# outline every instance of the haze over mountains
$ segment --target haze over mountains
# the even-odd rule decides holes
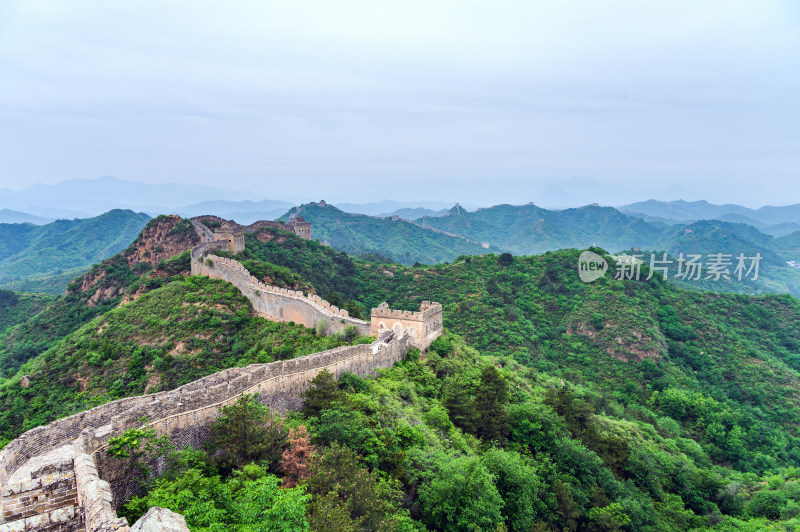
[[[764,225],[758,229],[785,223],[800,223],[800,206],[749,208],[747,198],[739,198],[736,203],[714,204],[703,200],[726,198],[717,191],[707,193],[681,186],[640,188],[612,185],[588,178],[575,178],[542,183],[535,187],[517,187],[515,182],[499,181],[497,187],[499,191],[508,190],[506,201],[494,201],[496,195],[484,195],[476,202],[462,185],[450,187],[446,193],[435,194],[426,190],[414,200],[388,199],[356,203],[349,197],[325,197],[346,212],[378,216],[398,215],[407,219],[440,214],[458,202],[469,211],[504,203],[522,204],[530,202],[547,209],[573,208],[593,203],[610,206],[651,218],[664,218],[666,223],[683,222],[702,219],[715,219]],[[106,176],[98,179],[69,180],[54,184],[37,184],[18,190],[0,189],[0,223],[46,223],[58,218],[89,218],[116,208],[145,212],[153,216],[166,212],[173,212],[189,216],[214,210],[217,215],[230,218],[234,214],[245,219],[275,219],[291,207],[319,199],[313,188],[293,197],[221,187],[175,183],[152,184]],[[657,201],[649,198],[682,198],[700,201]],[[425,209],[410,212],[404,209]],[[269,191],[269,183],[263,185]]]
[[[703,200],[691,202],[682,200],[672,201],[666,201],[648,200],[619,207],[621,211],[633,215],[641,216],[650,221],[658,221],[672,224],[689,222],[701,220],[720,220],[751,225],[766,233],[776,236],[784,235],[800,229],[800,204],[781,206],[764,206],[757,209],[753,209],[734,204],[716,205]]]
[[[312,237],[356,256],[379,256],[406,264],[450,262],[460,255],[508,252],[519,255],[539,254],[552,250],[598,246],[614,253],[634,249],[679,253],[760,253],[764,259],[762,278],[759,283],[699,287],[727,291],[768,291],[800,293],[800,244],[800,205],[768,206],[755,209],[735,204],[715,204],[704,201],[666,201],[650,200],[613,207],[594,204],[563,209],[547,209],[535,202],[522,205],[503,204],[483,208],[425,200],[410,202],[388,200],[366,203],[302,203],[279,199],[260,199],[253,194],[209,187],[174,184],[153,185],[107,177],[95,180],[67,181],[54,185],[37,185],[16,192],[5,190],[0,198],[0,228],[16,248],[3,249],[1,260],[4,268],[0,284],[20,290],[36,290],[60,293],[72,274],[114,253],[146,219],[163,213],[176,213],[185,217],[213,214],[245,224],[262,219],[284,219],[296,213],[312,221]],[[60,233],[68,225],[95,224],[110,218],[116,219],[107,235],[95,230],[95,241],[80,240],[81,251],[73,246],[74,238],[67,235],[64,243],[30,235]],[[82,214],[103,209],[132,206],[141,212],[129,230],[116,233],[121,211],[96,218]],[[64,248],[75,251],[62,266],[55,266],[56,258],[64,256]],[[79,220],[46,224],[64,216]],[[42,225],[38,234],[30,224]]]

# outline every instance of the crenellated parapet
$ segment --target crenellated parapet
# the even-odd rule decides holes
[[[125,521],[117,518],[114,509],[134,493],[135,486],[128,480],[129,469],[104,454],[110,439],[133,427],[152,428],[160,435],[167,435],[178,448],[199,447],[209,438],[209,429],[223,407],[234,403],[241,395],[257,393],[260,401],[281,414],[302,406],[302,393],[316,374],[326,368],[337,377],[346,371],[361,376],[375,375],[377,368],[388,368],[405,357],[409,344],[409,335],[385,332],[372,343],[341,347],[289,360],[227,369],[172,390],[116,400],[30,430],[6,445],[0,452],[0,526],[35,516],[47,523],[74,517],[86,523],[86,530],[107,532],[128,530]],[[32,513],[23,511],[32,494],[41,504]],[[150,464],[160,471],[164,463]]]
[[[404,311],[391,309],[386,302],[382,303],[377,307],[372,309],[371,318],[371,334],[377,334],[384,330],[394,330],[403,329],[408,330],[411,337],[411,344],[420,349],[426,349],[434,339],[441,335],[443,331],[442,308],[441,304],[435,302],[423,301],[419,311]]]
[[[243,239],[243,234],[255,233],[264,228],[272,228],[286,230],[291,232],[303,239],[311,239],[311,223],[301,217],[293,217],[287,223],[265,220],[257,221],[247,226],[239,224],[233,220],[226,220],[217,216],[211,215],[194,216],[191,220],[201,237],[210,241],[217,239],[227,239],[229,233],[241,234]],[[209,228],[204,222],[208,222],[213,227]]]
[[[260,315],[271,320],[298,323],[310,328],[316,328],[321,321],[329,332],[342,332],[346,326],[354,326],[361,335],[370,335],[370,323],[350,317],[347,310],[338,308],[314,294],[305,295],[303,292],[267,285],[256,278],[240,263],[236,260],[211,254],[207,247],[197,251],[192,251],[191,271],[192,275],[203,275],[211,278],[224,280],[236,286],[244,296],[249,299],[255,311]]]

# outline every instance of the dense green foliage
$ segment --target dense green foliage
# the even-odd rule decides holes
[[[796,427],[798,420],[798,363],[800,308],[796,300],[786,296],[751,297],[679,291],[655,277],[649,281],[636,282],[607,279],[591,284],[580,283],[575,272],[577,252],[559,252],[536,257],[516,257],[510,265],[503,267],[497,257],[464,257],[452,264],[421,268],[353,262],[352,292],[367,308],[385,300],[394,308],[415,309],[422,299],[442,301],[446,325],[485,352],[514,357],[519,362],[588,387],[600,402],[660,425],[665,430],[700,443],[711,460],[758,474],[777,468],[800,465]],[[458,386],[453,386],[449,407],[460,427],[469,427],[470,422],[461,412]]]
[[[459,257],[453,263],[412,267],[363,261],[281,230],[267,229],[247,237],[247,250],[237,257],[256,275],[320,294],[364,311],[386,300],[393,308],[416,310],[423,299],[442,302],[448,334],[373,379],[319,373],[304,396],[303,410],[275,420],[250,398],[222,412],[208,450],[173,453],[170,468],[127,506],[132,519],[154,503],[184,513],[194,527],[203,530],[627,530],[783,530],[798,526],[800,503],[800,302],[788,295],[751,296],[680,290],[658,276],[637,282],[604,278],[586,285],[577,276],[578,251],[568,250],[521,258],[509,254]],[[295,356],[343,344],[347,337],[325,337],[296,325],[267,322],[251,316],[248,303],[229,283],[183,276],[189,264],[185,252],[151,269],[115,257],[101,265],[105,275],[6,333],[6,342],[29,335],[43,351],[21,359],[24,368],[0,387],[0,427],[2,438],[109,399],[172,387],[226,367]],[[91,308],[86,299],[106,292],[116,294]],[[47,326],[57,333],[53,341],[38,329]],[[138,298],[116,308],[123,296]]]
[[[151,218],[146,214],[116,209],[99,216],[87,219],[61,220],[39,226],[28,224],[0,224],[0,286],[11,283],[16,290],[40,289],[53,294],[61,294],[69,281],[80,270],[123,250],[136,236]],[[66,270],[69,277],[62,275]]]
[[[22,367],[21,373],[0,386],[0,437],[10,439],[28,429],[112,399],[173,388],[226,368],[290,358],[337,347],[351,342],[342,335],[320,336],[313,330],[295,324],[272,322],[252,316],[249,301],[231,284],[202,277],[186,277],[151,291],[125,306],[110,310],[86,324]],[[25,388],[19,379],[24,373],[29,381]],[[357,337],[356,343],[369,340]]]
[[[26,321],[44,309],[50,304],[55,301],[55,297],[44,294],[30,293],[16,293],[12,291],[0,289],[0,334],[4,333],[9,328]]]
[[[304,414],[292,414],[284,422],[290,426],[307,425],[313,446],[310,459],[310,474],[295,488],[280,488],[286,497],[306,496],[292,507],[300,530],[300,511],[313,530],[443,530],[447,531],[610,530],[674,531],[691,529],[762,530],[792,526],[800,510],[800,468],[789,468],[760,477],[714,461],[704,448],[688,437],[667,416],[644,419],[640,409],[624,408],[584,384],[565,384],[561,377],[523,367],[509,357],[484,357],[452,334],[437,340],[424,359],[412,350],[408,358],[377,378],[364,380],[346,373],[332,389],[329,377],[316,381],[307,397],[316,398],[315,407]],[[231,517],[229,493],[218,486],[247,477],[269,478],[269,494],[261,501],[263,515],[272,517],[280,504],[273,487],[280,485],[281,469],[273,456],[220,475],[218,468],[219,449],[206,452],[184,451],[173,459],[174,466],[151,484],[151,491],[127,504],[132,518],[142,514],[150,504],[184,512],[198,526],[214,526],[215,521],[234,528],[248,523],[247,517]],[[491,412],[503,411],[503,441],[483,433],[480,426],[462,428],[447,405],[454,386],[465,387],[471,419],[482,420],[486,402],[481,397],[487,385],[508,393],[493,393]],[[262,440],[255,436],[247,444],[258,445]],[[200,491],[188,489],[194,483]]]

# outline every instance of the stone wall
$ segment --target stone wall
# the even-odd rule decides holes
[[[103,453],[110,438],[121,435],[128,428],[141,426],[141,417],[148,417],[147,426],[155,428],[159,434],[167,434],[178,447],[197,446],[208,439],[208,427],[223,406],[231,404],[243,393],[259,393],[262,401],[278,412],[299,409],[302,401],[300,395],[318,372],[325,368],[337,375],[347,371],[363,376],[374,374],[377,368],[388,368],[404,357],[408,347],[408,336],[388,333],[371,344],[347,346],[290,360],[228,369],[169,391],[117,400],[31,430],[9,443],[0,453],[0,480],[4,486],[12,474],[28,460],[72,443],[84,453],[93,455],[102,478],[110,482],[117,500],[128,493],[123,472]]]
[[[35,531],[40,532],[70,532],[96,530],[85,526],[83,508],[79,505],[75,474],[72,460],[64,460],[57,463],[47,465],[32,472],[30,481],[3,487],[0,493],[3,501],[0,530],[19,532]]]
[[[340,332],[349,325],[355,326],[361,335],[370,335],[370,323],[352,318],[346,310],[337,308],[316,295],[305,295],[301,292],[267,285],[252,276],[238,261],[213,255],[204,255],[205,251],[211,249],[206,248],[192,253],[191,270],[192,275],[203,275],[211,278],[224,280],[236,286],[250,301],[255,311],[266,318],[273,320],[298,323],[313,329],[320,321],[325,323],[328,332]]]
[[[128,530],[126,518],[118,518],[114,506],[113,495],[110,484],[100,478],[93,458],[89,455],[82,453],[76,456],[73,460],[79,506],[83,510],[86,530],[94,532],[108,532],[115,531],[124,532]]]
[[[200,222],[204,220],[218,223],[220,226],[227,225],[231,228],[244,233],[254,233],[263,228],[274,228],[281,229],[292,232],[301,238],[306,239],[311,239],[311,224],[302,217],[294,217],[285,223],[265,220],[261,220],[247,226],[243,226],[232,220],[226,220],[220,217],[212,215],[195,216],[191,220],[193,224],[201,225],[212,235],[208,241],[214,240],[213,235],[218,229],[213,231]]]
[[[386,330],[406,330],[410,336],[409,343],[422,350],[426,349],[434,339],[441,335],[443,330],[442,304],[423,301],[419,312],[394,310],[390,309],[385,302],[371,310],[371,334],[375,335]]]

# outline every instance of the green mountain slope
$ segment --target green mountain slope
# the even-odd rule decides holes
[[[700,281],[688,281],[676,279],[677,263],[672,264],[669,279],[680,286],[722,292],[745,293],[790,293],[796,295],[800,294],[800,270],[790,267],[779,250],[781,240],[762,233],[749,225],[716,221],[700,221],[687,226],[674,226],[666,230],[659,244],[659,250],[668,252],[673,260],[683,253],[686,258],[691,254],[700,254],[706,265]],[[731,263],[728,268],[730,279],[709,277],[707,265],[711,255],[719,253],[727,255],[727,260]],[[758,271],[758,278],[754,280],[755,270],[748,276],[744,271],[741,282],[736,275],[737,257],[741,254],[750,257],[761,256]],[[751,261],[745,260],[745,267],[750,268]],[[644,260],[651,260],[648,253]]]
[[[177,216],[161,216],[150,221],[135,240],[121,253],[94,266],[85,274],[71,282],[67,287],[66,295],[57,300],[45,310],[26,321],[0,334],[0,379],[13,375],[22,364],[54,345],[62,338],[93,318],[117,306],[124,298],[131,299],[161,285],[177,276],[189,275],[189,249],[200,241],[190,223]]]
[[[273,322],[254,316],[249,301],[231,284],[202,277],[189,277],[172,281],[141,296],[134,301],[106,312],[72,332],[51,348],[22,367],[21,373],[0,386],[0,404],[4,411],[0,416],[0,436],[10,439],[24,430],[113,399],[173,388],[229,367],[290,358],[337,347],[348,342],[341,336],[318,336],[315,331],[298,325]]]
[[[268,276],[330,296],[353,299],[365,309],[386,301],[394,308],[414,310],[423,299],[442,302],[447,333],[422,358],[416,353],[372,381],[349,376],[317,395],[316,410],[289,415],[283,426],[307,426],[311,445],[337,465],[327,473],[312,469],[303,513],[316,524],[323,514],[330,529],[340,529],[369,514],[381,530],[400,530],[410,520],[431,530],[544,530],[785,530],[795,526],[800,504],[800,433],[800,302],[788,295],[750,296],[681,290],[655,276],[649,281],[602,279],[586,285],[577,276],[578,251],[567,250],[523,257],[463,256],[452,263],[418,267],[363,261],[281,230],[266,229],[247,237],[247,251],[239,257]],[[247,302],[229,283],[185,276],[185,253],[158,257],[160,267],[130,265],[129,260],[161,247],[185,228],[179,217],[156,219],[132,248],[73,286],[72,296],[84,302],[133,300],[95,317],[25,364],[17,376],[0,386],[0,426],[4,437],[107,400],[152,389],[166,389],[224,367],[296,355],[336,345],[343,339],[320,337],[310,330],[253,317]],[[150,501],[187,513],[194,501],[187,493],[203,494],[204,509],[215,499],[215,475],[231,475],[229,482],[242,482],[247,475],[285,474],[278,458],[237,474],[216,469],[214,457],[198,453],[158,483]],[[335,489],[359,485],[358,500],[375,502],[366,509]],[[285,437],[276,445],[290,449]]]
[[[605,392],[665,415],[669,407],[658,408],[657,397],[669,388],[711,399],[718,412],[730,411],[741,427],[759,427],[754,432],[743,432],[749,450],[739,458],[741,467],[751,467],[768,455],[794,463],[791,453],[796,440],[794,424],[800,422],[799,397],[796,386],[800,375],[800,308],[796,299],[786,296],[753,297],[684,291],[656,278],[639,282],[605,279],[588,285],[577,279],[577,251],[566,251],[530,257],[515,257],[507,268],[500,265],[497,256],[465,257],[454,263],[421,268],[353,262],[350,290],[343,295],[356,298],[367,309],[386,300],[393,308],[416,309],[422,300],[437,300],[445,306],[445,325],[484,353],[508,356],[540,370],[567,376],[577,374]],[[703,436],[714,416],[710,413],[706,417],[689,416],[678,419],[707,446],[716,445]],[[264,253],[261,258],[281,263],[278,253]],[[725,450],[713,451],[723,457]]]
[[[51,296],[44,294],[32,294],[22,293],[18,294],[8,290],[4,290],[0,289],[0,334],[4,333],[7,329],[24,322],[28,320],[44,309],[51,303],[56,300],[56,296]]]
[[[404,220],[397,220],[347,213],[331,205],[309,203],[292,209],[280,219],[284,220],[293,215],[302,216],[312,224],[312,237],[353,255],[376,253],[405,264],[420,263],[434,263],[448,261],[462,254],[476,254],[493,251],[483,247],[476,241],[423,228]]]
[[[657,241],[661,233],[660,229],[637,218],[629,217],[612,208],[591,206],[557,211],[543,209],[532,204],[522,206],[500,205],[472,212],[457,208],[452,209],[443,217],[425,217],[417,222],[450,232],[490,243],[504,250],[517,254],[531,254],[566,248],[586,248],[593,245],[601,246],[612,251],[617,251],[635,247],[648,247]]]
[[[558,211],[543,209],[531,204],[519,206],[501,205],[469,212],[457,205],[442,216],[423,216],[413,225],[407,222],[345,213],[331,206],[312,203],[291,211],[286,216],[299,212],[312,221],[312,235],[333,247],[357,255],[392,258],[403,265],[414,262],[433,263],[452,260],[459,255],[472,255],[503,251],[523,255],[570,248],[585,249],[594,245],[615,252],[641,253],[647,263],[652,253],[668,252],[674,260],[681,254],[701,254],[704,265],[710,260],[709,256],[718,253],[731,255],[734,263],[729,270],[734,277],[735,259],[741,252],[750,258],[759,252],[763,258],[756,281],[727,279],[709,281],[704,273],[701,279],[678,279],[672,274],[669,279],[681,287],[729,293],[790,293],[800,296],[800,270],[787,265],[785,255],[779,247],[789,239],[776,239],[746,224],[717,221],[700,221],[685,225],[648,222],[609,207],[589,206]],[[427,227],[441,233],[426,232],[419,227]],[[462,235],[469,240],[460,240],[452,235]]]
[[[73,277],[93,264],[109,257],[124,249],[136,236],[150,219],[148,215],[127,210],[113,210],[90,219],[59,220],[39,227],[31,224],[0,224],[0,285],[13,284],[14,289],[21,290],[31,288],[26,282],[35,282],[42,278],[60,276],[58,283],[39,283],[36,288],[45,288],[51,293],[62,294],[68,280],[59,275],[65,272],[71,272]]]

